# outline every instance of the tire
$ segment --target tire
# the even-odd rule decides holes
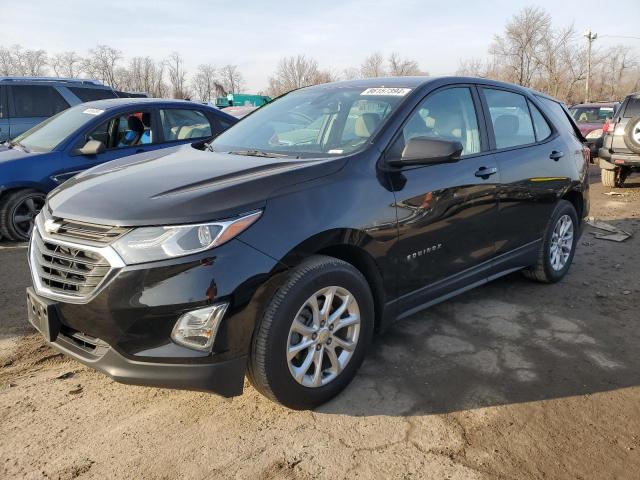
[[[290,272],[265,309],[253,335],[248,370],[249,380],[258,391],[270,399],[292,409],[309,409],[324,403],[342,391],[352,380],[363,360],[374,331],[374,315],[373,298],[366,279],[358,270],[348,263],[332,257],[315,256],[306,260]],[[317,296],[322,292],[337,286],[330,314],[341,307],[345,292],[351,295],[354,301],[347,302],[349,310],[335,319],[335,330],[329,332],[329,322],[322,328],[314,330],[310,306],[314,301],[319,310],[317,318],[321,319],[327,297]],[[287,352],[310,342],[314,342],[307,348],[303,348],[290,360]],[[359,315],[359,328],[352,324],[342,327],[337,323],[341,320],[346,325]],[[352,351],[343,349],[339,346],[351,340],[354,347]],[[316,354],[320,360],[320,374],[316,376]],[[300,324],[308,336],[296,333]],[[307,330],[317,332],[315,340]],[[340,359],[344,360],[344,365],[337,369]],[[313,361],[307,363],[310,354]],[[299,372],[294,379],[294,371]]]
[[[620,169],[619,166],[612,170],[609,170],[601,167],[601,181],[603,186],[611,188],[618,186]]]
[[[23,189],[11,192],[3,196],[0,205],[0,232],[1,236],[14,241],[28,241],[33,227],[33,220],[44,204],[45,200],[45,194],[33,189]],[[19,220],[28,217],[28,221],[20,222]]]
[[[640,116],[636,116],[628,121],[627,125],[626,125],[623,138],[626,146],[633,152],[640,154]]]
[[[573,204],[565,200],[560,200],[555,208],[544,234],[543,241],[539,250],[536,263],[527,269],[522,271],[527,278],[542,283],[555,283],[562,279],[567,273],[571,265],[574,256],[578,238],[579,228],[579,224],[577,214]],[[568,219],[571,223],[571,241],[565,245],[570,245],[570,250],[559,269],[559,262],[554,264],[553,259],[552,250],[554,243],[554,232],[558,233],[558,227],[561,222],[566,222]],[[565,250],[561,248],[557,253],[561,255]]]

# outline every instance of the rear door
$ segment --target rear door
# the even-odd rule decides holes
[[[6,87],[1,85],[0,86],[0,142],[6,142],[9,138],[9,127],[8,106],[6,96]]]
[[[398,280],[402,311],[408,311],[469,282],[468,278],[458,283],[454,278],[483,264],[489,266],[495,250],[495,236],[498,210],[497,193],[499,178],[496,162],[489,151],[476,89],[473,85],[457,85],[438,90],[428,95],[411,114],[387,154],[387,158],[399,155],[412,137],[427,137],[461,142],[464,147],[460,161],[405,168],[398,172],[390,172],[395,189],[399,236],[395,259],[400,269]]]
[[[534,247],[534,243],[541,238],[559,195],[570,185],[570,169],[574,154],[542,110],[527,96],[507,89],[492,87],[482,87],[481,91],[491,144],[500,172],[501,180],[498,194],[499,206],[496,254],[510,252],[528,245]]]
[[[10,128],[10,138],[13,138],[23,133],[47,118],[66,109],[70,106],[59,93],[56,89],[48,85],[12,85],[7,87],[7,93],[11,119]]]
[[[174,107],[163,107],[159,109],[159,116],[161,129],[162,141],[167,144],[173,144],[190,143],[200,139],[206,138],[218,133],[219,127],[212,124],[211,120],[202,110],[186,108],[182,106],[178,108]]]

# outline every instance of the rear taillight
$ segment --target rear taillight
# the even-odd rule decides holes
[[[584,146],[583,145],[582,150],[583,157],[586,163],[589,164],[591,160],[591,152],[589,147],[588,146]]]
[[[607,120],[603,126],[603,133],[613,133],[613,132],[615,129],[616,123],[610,120]]]

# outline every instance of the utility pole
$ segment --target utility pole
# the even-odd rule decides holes
[[[592,44],[597,38],[597,33],[591,31],[591,27],[583,33],[583,37],[587,38],[588,43],[587,62],[587,72],[585,92],[585,103],[588,103],[590,100],[590,89],[591,67],[591,58]]]

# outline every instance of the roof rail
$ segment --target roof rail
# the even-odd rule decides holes
[[[97,80],[76,78],[56,77],[44,77],[22,76],[0,76],[0,82],[22,81],[37,82],[58,82],[73,83],[91,85],[101,86],[105,86],[103,83]]]

